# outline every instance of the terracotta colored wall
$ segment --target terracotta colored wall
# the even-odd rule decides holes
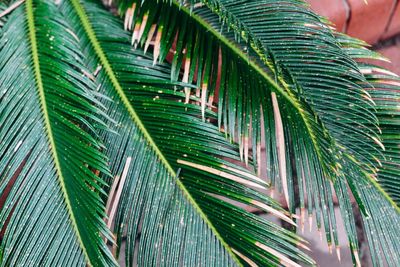
[[[310,3],[313,10],[320,14],[329,18],[336,26],[339,31],[345,32],[352,36],[359,38],[373,44],[380,40],[389,38],[400,32],[400,0],[368,0],[368,5],[362,0],[305,0]]]

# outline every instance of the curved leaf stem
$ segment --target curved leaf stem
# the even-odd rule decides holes
[[[56,172],[64,198],[67,209],[70,216],[72,226],[76,234],[81,248],[87,260],[88,265],[91,266],[90,259],[87,251],[83,243],[79,229],[77,225],[77,222],[72,209],[72,205],[70,201],[68,191],[67,191],[59,159],[50,120],[43,83],[42,76],[40,68],[40,63],[36,36],[34,14],[33,0],[26,0],[26,10],[30,43],[31,47],[31,52],[34,69],[34,73],[36,81],[39,96],[44,118],[44,125],[46,130],[52,156],[53,156]]]
[[[304,113],[303,109],[299,104],[296,98],[289,92],[287,92],[280,87],[272,78],[268,76],[256,62],[249,60],[247,55],[241,51],[238,47],[227,38],[215,29],[210,25],[200,16],[194,13],[188,8],[184,6],[177,0],[172,0],[172,3],[178,8],[193,18],[197,22],[204,27],[207,31],[211,33],[225,45],[235,53],[240,58],[245,61],[265,79],[272,87],[273,91],[277,92],[289,102],[299,112],[302,119],[305,125],[305,127],[314,145],[318,158],[321,160],[323,157],[317,141],[311,129],[310,123]],[[383,189],[369,174],[365,173],[365,175],[367,178],[373,185],[390,203],[396,210],[396,211],[400,213],[400,208],[392,199]],[[337,172],[340,165],[338,163],[336,166],[332,166],[334,172]],[[207,1],[202,1],[207,7],[211,9]],[[327,173],[328,171],[324,165],[323,170],[328,177]]]
[[[249,59],[247,55],[240,50],[236,45],[206,22],[202,17],[192,12],[191,10],[184,6],[176,0],[173,0],[172,3],[178,8],[190,16],[197,22],[205,28],[209,32],[213,34],[222,43],[234,52],[237,56],[250,65],[250,67],[257,71],[257,73],[263,77],[271,86],[273,91],[277,93],[284,98],[299,112],[300,116],[304,123],[306,129],[314,145],[318,158],[322,161],[323,157],[317,141],[311,129],[310,123],[304,113],[304,111],[296,98],[292,94],[291,92],[287,92],[283,89],[255,62]],[[324,165],[323,167],[324,171],[327,176],[328,171]],[[337,165],[332,168],[338,167]],[[205,4],[208,5],[205,0]]]
[[[79,0],[71,0],[72,3],[81,21],[87,35],[107,75],[129,113],[131,117],[138,127],[147,141],[166,168],[172,177],[177,177],[177,173],[174,170],[163,154],[160,150],[141,120],[125,93],[116,76],[100,44],[84,9]],[[215,235],[231,256],[236,261],[238,265],[242,265],[228,244],[223,239],[206,215],[201,209],[189,192],[180,180],[177,178],[175,182],[176,182],[178,186],[186,196],[195,209],[213,231]]]

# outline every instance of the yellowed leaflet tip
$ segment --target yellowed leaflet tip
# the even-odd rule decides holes
[[[1,13],[0,14],[0,18],[4,16],[9,14],[10,13],[24,2],[24,0],[19,0],[21,1],[18,1],[13,4],[6,9]]]
[[[341,253],[340,248],[338,245],[336,248],[336,252],[339,262],[341,262]]]
[[[269,212],[279,218],[293,225],[293,226],[297,226],[295,222],[293,220],[283,213],[261,202],[256,200],[252,200],[251,203],[256,206],[260,208],[265,210],[265,211]]]
[[[272,102],[274,115],[276,135],[276,141],[278,156],[279,169],[279,173],[281,178],[283,191],[286,202],[290,211],[290,206],[288,186],[287,177],[286,160],[285,141],[283,125],[279,105],[276,94],[273,91],[271,94],[272,98]]]
[[[253,261],[247,257],[236,250],[234,249],[232,249],[232,251],[247,263],[250,265],[248,266],[254,267],[258,267],[258,265]]]
[[[356,261],[356,265],[357,267],[361,267],[361,264],[358,251],[357,250],[353,250],[353,254]]]
[[[300,221],[301,229],[302,233],[304,233],[305,219],[305,210],[306,209],[302,208],[300,210]]]
[[[279,259],[281,264],[284,266],[291,267],[300,267],[302,266],[298,264],[293,261],[281,253],[259,242],[256,242],[255,245],[271,254]]]

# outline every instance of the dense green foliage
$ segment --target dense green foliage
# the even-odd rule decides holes
[[[300,0],[235,0],[186,1],[122,0],[112,2],[124,20],[114,15],[95,0],[27,0],[0,2],[0,13],[9,10],[0,20],[0,192],[1,266],[115,266],[122,261],[128,266],[237,266],[295,266],[316,264],[305,251],[307,243],[294,233],[244,209],[244,205],[259,209],[293,225],[302,225],[306,216],[315,217],[318,228],[323,228],[329,246],[340,248],[334,206],[336,201],[340,208],[354,263],[360,265],[352,198],[360,210],[374,265],[400,265],[399,171],[400,161],[400,85],[398,76],[365,61],[381,57],[367,49],[364,43],[333,31],[328,22],[316,15]],[[265,193],[267,189],[283,194],[288,210]],[[120,260],[121,248],[126,258]],[[298,207],[300,217],[294,216]]]

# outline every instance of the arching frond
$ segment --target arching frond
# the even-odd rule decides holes
[[[258,208],[295,226],[293,213],[300,207],[300,226],[306,217],[315,218],[318,228],[324,228],[329,246],[339,246],[333,200],[338,200],[355,264],[359,265],[357,236],[351,198],[355,198],[361,213],[374,265],[400,266],[399,249],[399,180],[399,79],[391,73],[365,61],[380,56],[364,48],[363,42],[335,33],[324,20],[311,12],[302,0],[196,0],[192,1],[116,0],[120,13],[126,15],[124,23],[99,6],[95,0],[21,0],[0,2],[0,262],[2,266],[115,266],[121,249],[125,249],[125,264],[145,266],[237,266],[295,266],[316,264],[300,249],[307,249],[306,242],[293,233],[245,210],[242,205]],[[263,193],[269,187],[283,193],[289,212]]]
[[[98,170],[105,174],[109,174],[105,156],[99,151],[102,147],[93,131],[93,126],[87,121],[92,121],[100,127],[104,127],[105,114],[99,107],[99,102],[91,90],[95,88],[94,83],[84,75],[86,71],[77,41],[71,33],[70,28],[52,1],[27,0],[24,4],[13,11],[2,29],[0,44],[0,193],[3,202],[0,209],[0,228],[3,235],[0,245],[0,258],[1,266],[82,266],[88,264],[95,266],[115,265],[111,254],[102,240],[102,235],[110,238],[104,222],[104,206],[100,197],[104,183],[92,170]]]
[[[324,227],[328,243],[338,245],[333,199],[336,194],[342,210],[351,249],[357,258],[358,245],[352,212],[350,190],[365,216],[377,216],[369,213],[365,196],[366,192],[359,183],[369,184],[377,189],[370,189],[387,199],[397,217],[396,206],[373,180],[383,160],[383,148],[375,103],[370,93],[371,86],[361,72],[355,59],[343,50],[341,40],[337,39],[335,32],[327,26],[325,21],[311,12],[303,1],[231,1],[227,0],[195,1],[150,1],[121,0],[115,1],[121,14],[125,15],[125,28],[132,30],[132,44],[147,49],[152,43],[154,63],[164,60],[172,50],[174,56],[170,59],[173,65],[172,81],[196,82],[197,89],[192,94],[200,98],[203,116],[207,106],[213,103],[214,94],[218,97],[218,115],[219,125],[231,139],[238,142],[245,162],[251,154],[257,170],[261,170],[261,144],[265,138],[267,166],[266,175],[284,194],[290,208],[293,213],[298,198],[303,219],[306,212],[311,218],[315,212],[318,228]],[[298,185],[299,195],[295,196],[294,189]],[[186,92],[188,102],[190,94],[189,87]]]
[[[373,100],[376,104],[375,111],[380,122],[380,127],[382,130],[381,138],[385,147],[384,156],[376,178],[386,191],[398,205],[400,197],[398,189],[400,185],[399,161],[400,151],[400,134],[400,112],[399,108],[400,94],[400,78],[395,74],[390,72],[375,64],[368,62],[368,60],[386,60],[380,55],[365,48],[366,44],[361,41],[340,34],[338,38],[347,53],[358,62],[359,67],[369,84],[368,92]],[[372,262],[376,266],[382,266],[387,263],[390,266],[395,266],[400,264],[400,258],[396,251],[399,251],[400,238],[397,233],[400,231],[400,215],[391,204],[382,197],[382,193],[361,179],[357,180],[356,185],[359,189],[367,210],[369,216],[363,216],[364,229],[371,249]]]
[[[398,169],[399,163],[400,148],[399,144],[400,138],[398,134],[400,125],[400,111],[398,107],[400,99],[400,79],[397,75],[377,65],[378,62],[387,60],[378,54],[365,48],[366,44],[363,42],[340,34],[339,39],[347,53],[353,58],[358,61],[358,65],[370,85],[367,89],[372,98],[376,104],[375,111],[379,120],[382,133],[381,136],[385,150],[383,153],[384,157],[378,170],[377,178],[384,188],[391,196],[396,203],[400,204],[400,195],[399,186],[400,179]],[[367,62],[373,60],[378,61],[375,64]]]
[[[230,162],[240,160],[237,148],[226,140],[216,127],[202,121],[199,107],[193,104],[185,104],[182,89],[190,84],[170,83],[171,68],[164,64],[153,66],[151,58],[131,47],[128,32],[123,31],[121,22],[92,1],[76,1],[62,1],[60,8],[74,28],[93,71],[97,69],[96,81],[100,84],[99,91],[113,100],[105,102],[109,115],[116,123],[109,125],[117,134],[106,131],[101,133],[115,178],[111,193],[109,226],[113,223],[118,245],[126,236],[125,261],[127,265],[150,266],[154,265],[223,266],[239,265],[251,262],[261,265],[296,265],[295,260],[308,264],[314,263],[297,246],[303,246],[303,241],[293,234],[238,207],[236,203],[251,205],[272,213],[284,220],[293,223],[279,204],[251,188],[265,189],[267,184],[246,169]],[[207,110],[207,116],[213,120],[217,115]]]
[[[299,101],[300,95],[290,90],[286,81],[280,79],[281,75],[275,75],[277,65],[270,62],[266,65],[251,48],[248,43],[237,43],[235,36],[231,33],[220,23],[220,19],[206,8],[195,9],[191,17],[189,8],[173,0],[171,6],[168,2],[144,1],[142,6],[134,1],[119,1],[122,10],[126,8],[128,3],[132,8],[127,9],[126,20],[126,27],[134,30],[132,38],[133,43],[139,42],[146,48],[154,36],[155,40],[153,53],[155,62],[158,58],[163,61],[176,39],[176,45],[173,62],[172,81],[180,78],[185,82],[191,82],[196,78],[197,88],[196,95],[202,99],[201,103],[203,114],[207,104],[213,101],[215,91],[219,87],[219,122],[231,139],[238,141],[242,148],[248,147],[248,141],[253,134],[253,152],[257,150],[257,146],[261,141],[261,133],[260,128],[263,112],[260,108],[265,95],[270,98],[271,92],[275,92],[282,103],[297,111],[296,115],[308,132],[312,132],[314,127],[325,129],[320,120],[316,118],[312,107],[303,101]],[[313,135],[311,141],[316,150],[321,165],[328,176],[333,178],[338,167],[337,160],[329,151],[335,150],[328,135]],[[267,175],[274,181],[280,170],[269,167]],[[253,154],[255,164],[259,161],[261,155]],[[247,88],[256,92],[247,95]],[[179,76],[181,65],[184,69],[184,73]],[[186,30],[186,24],[195,30]],[[175,19],[186,23],[174,23]],[[222,27],[223,33],[218,33]],[[218,66],[224,64],[224,69]],[[250,122],[257,123],[253,126]],[[273,162],[278,162],[276,157]],[[270,166],[278,166],[276,163]],[[160,16],[156,14],[166,14]]]
[[[154,57],[161,61],[166,57],[172,45],[175,52],[173,61],[174,71],[171,79],[187,78],[184,72],[179,78],[179,70],[185,63],[190,81],[197,75],[197,86],[203,88],[202,93],[206,99],[215,91],[217,71],[228,74],[235,71],[243,85],[250,84],[246,78],[246,70],[241,70],[237,57],[242,58],[255,73],[262,73],[276,79],[279,86],[288,88],[304,97],[335,139],[348,153],[355,154],[360,162],[368,162],[367,167],[376,166],[377,162],[371,162],[364,148],[379,140],[376,116],[364,107],[372,106],[369,94],[356,82],[365,80],[354,62],[341,49],[332,32],[317,15],[308,10],[302,1],[216,1],[190,1],[186,2],[176,1],[144,1],[122,0],[117,2],[122,13],[126,12],[126,27],[133,30],[132,43],[146,45],[155,37]],[[239,115],[234,122],[225,122],[230,130],[231,136],[235,137],[235,130],[244,136],[251,127],[240,127],[236,130],[235,124],[243,120]],[[232,70],[228,68],[218,69],[218,50],[220,46],[226,56],[221,58],[224,66],[234,65]],[[240,101],[230,104],[240,112],[245,103]],[[272,84],[270,80],[261,79],[261,82]],[[336,100],[335,106],[330,105],[330,100]],[[175,23],[177,19],[188,23]],[[196,29],[188,32],[189,27]],[[192,17],[187,16],[192,11]],[[344,133],[348,138],[342,138]],[[227,87],[222,84],[221,89]]]

